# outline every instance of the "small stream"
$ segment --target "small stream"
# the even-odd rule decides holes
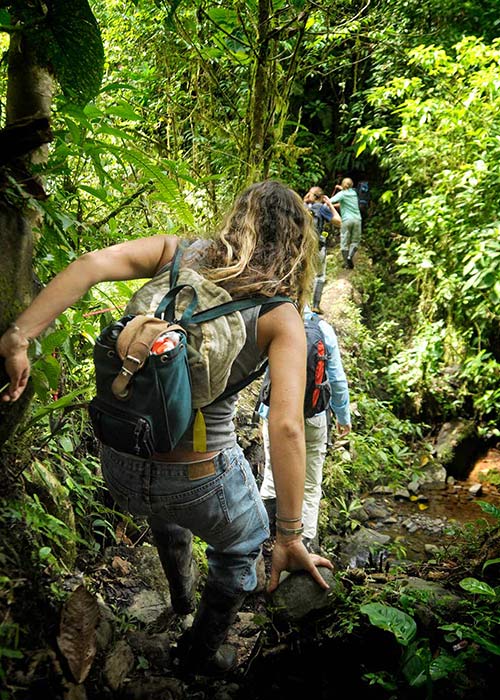
[[[476,462],[467,479],[461,481],[448,478],[447,483],[440,488],[427,488],[408,498],[385,494],[370,494],[380,508],[389,511],[390,515],[384,518],[375,518],[364,524],[382,534],[390,536],[392,542],[401,545],[405,552],[404,558],[411,561],[427,560],[432,555],[435,547],[445,551],[446,546],[456,543],[456,529],[463,533],[468,524],[472,524],[474,531],[481,527],[481,522],[491,524],[498,523],[498,519],[482,510],[480,501],[487,502],[500,508],[500,485],[495,485],[492,481],[500,482],[500,449],[489,449],[487,454]]]

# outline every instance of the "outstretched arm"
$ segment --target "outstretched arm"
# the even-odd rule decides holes
[[[14,323],[0,338],[0,355],[5,358],[5,367],[11,383],[0,399],[4,401],[16,401],[26,387],[30,372],[30,364],[27,354],[29,340],[35,338],[53,322],[60,314],[83,296],[91,287],[100,282],[144,278],[153,276],[158,269],[172,258],[178,241],[174,236],[159,236],[137,239],[85,254],[73,262],[52,279]]]
[[[331,395],[330,406],[336,417],[336,426],[339,437],[345,437],[351,430],[350,398],[349,393],[348,384],[341,358],[337,337],[332,326],[322,319],[320,324],[326,343],[328,357],[327,368],[327,372],[331,388]]]
[[[272,388],[268,420],[272,468],[277,500],[277,528],[292,530],[300,528],[305,475],[305,445],[303,407],[306,375],[306,343],[303,323],[297,310],[290,304],[284,304],[269,312],[259,319],[258,331],[259,347],[263,350],[267,350]],[[317,555],[311,555],[303,545],[301,533],[289,534],[277,530],[276,540],[273,553],[269,593],[277,588],[281,571],[307,570],[322,588],[329,588],[316,567],[320,565],[333,568],[328,560]]]

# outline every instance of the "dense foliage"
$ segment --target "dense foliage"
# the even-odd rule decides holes
[[[356,279],[364,303],[345,307],[356,336],[342,336],[354,410],[353,460],[343,464],[335,454],[327,466],[324,492],[344,517],[346,529],[356,525],[356,493],[378,481],[393,484],[416,473],[429,454],[426,431],[453,416],[473,417],[488,435],[498,434],[499,389],[500,243],[499,203],[500,181],[500,22],[495,1],[409,0],[331,0],[322,4],[308,0],[49,0],[43,2],[2,1],[0,7],[3,59],[0,70],[3,127],[9,98],[8,48],[24,31],[36,48],[36,61],[56,79],[47,162],[30,165],[49,196],[36,199],[10,174],[1,180],[3,204],[38,215],[33,269],[41,285],[82,252],[125,239],[159,233],[209,235],[238,191],[251,180],[277,176],[302,194],[315,183],[330,191],[338,175],[368,176],[374,199],[362,244],[369,262]],[[83,567],[124,530],[133,538],[136,525],[109,502],[99,476],[96,445],[88,426],[86,408],[93,386],[91,347],[101,327],[120,312],[136,283],[102,284],[61,317],[32,347],[34,400],[4,451],[4,467],[17,487],[0,512],[0,528],[9,534],[1,555],[0,599],[2,622],[0,679],[30,646],[41,647],[63,593],[60,581],[77,563]],[[364,611],[379,627],[392,631],[411,622],[390,610],[370,607]],[[11,308],[0,308],[2,329],[13,319]],[[29,620],[46,613],[32,632]],[[340,272],[336,263],[328,267],[331,279]],[[426,670],[432,665],[425,646]]]
[[[409,51],[407,72],[368,92],[366,97],[376,113],[377,125],[364,127],[359,134],[359,153],[369,146],[385,168],[387,189],[380,199],[391,203],[401,220],[400,236],[395,247],[399,273],[416,294],[411,342],[394,358],[389,370],[401,390],[416,396],[438,393],[442,412],[452,414],[473,408],[478,417],[495,423],[500,405],[499,381],[500,375],[499,353],[500,285],[497,272],[500,259],[500,231],[498,193],[500,188],[498,117],[500,113],[500,43],[496,40],[489,45],[469,36],[447,51],[434,45],[420,46]]]

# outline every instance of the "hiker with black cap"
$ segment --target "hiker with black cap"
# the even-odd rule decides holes
[[[326,246],[328,233],[326,229],[327,224],[331,223],[337,227],[341,227],[341,218],[337,210],[331,203],[329,199],[319,186],[312,186],[304,197],[304,203],[310,212],[314,221],[314,225],[318,238],[319,249],[318,258],[318,271],[315,281],[313,291],[313,308],[316,312],[320,312],[320,304],[323,290],[326,280],[326,254],[327,256]]]

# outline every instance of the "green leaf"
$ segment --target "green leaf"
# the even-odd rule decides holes
[[[358,157],[366,150],[367,144],[366,142],[362,142],[359,146],[356,152],[356,157]]]
[[[500,508],[496,506],[493,504],[483,501],[479,501],[479,504],[483,512],[487,513],[496,517],[500,519]]]
[[[90,186],[84,185],[79,185],[78,188],[84,191],[103,202],[107,204],[108,202],[108,196],[106,188],[95,188]]]
[[[130,105],[124,103],[122,104],[108,107],[107,112],[108,114],[119,117],[125,120],[132,121],[142,121],[143,117],[134,111]]]
[[[488,566],[496,564],[500,564],[500,558],[496,558],[494,559],[488,560],[483,564],[482,568],[482,572],[484,572],[484,571]]]
[[[127,140],[133,141],[137,137],[121,129],[107,125],[108,124],[102,124],[96,133],[102,133],[110,135],[120,139]]]
[[[37,363],[37,367],[42,371],[46,378],[50,388],[54,390],[58,389],[58,383],[61,371],[60,363],[52,356],[48,355],[40,359]]]
[[[467,626],[454,623],[440,626],[440,629],[447,631],[452,631],[457,635],[459,639],[469,639],[480,645],[494,655],[500,656],[500,646],[479,634],[473,629]]]
[[[0,650],[0,657],[4,656],[3,657],[15,659],[22,659],[24,655],[23,654],[23,653],[17,650],[5,648],[6,647],[2,647]]]
[[[459,584],[463,589],[471,593],[496,598],[495,590],[486,583],[471,577],[467,577],[469,578],[462,579]]]
[[[39,549],[39,557],[41,560],[45,560],[49,556],[51,552],[51,548],[46,546]]]
[[[64,435],[60,437],[58,441],[64,453],[72,453],[74,450],[74,446],[73,442],[69,436],[65,435]]]
[[[75,398],[83,393],[88,389],[85,387],[71,392],[43,407],[36,411],[29,422],[27,428],[30,428],[42,418],[47,415],[55,411],[63,408],[72,404]]]
[[[7,27],[9,27],[11,23],[11,18],[10,14],[6,9],[2,8],[0,10],[0,25]]]
[[[41,343],[42,352],[45,354],[49,354],[53,353],[56,349],[61,347],[69,337],[67,330],[61,330],[57,330],[42,338]]]
[[[372,625],[393,633],[400,644],[406,646],[415,638],[417,627],[415,621],[408,615],[404,612],[396,608],[378,603],[372,603],[361,606],[360,611],[368,616]]]
[[[147,155],[137,149],[124,148],[107,144],[104,147],[106,151],[113,153],[116,157],[120,158],[141,168],[148,176],[152,176],[155,185],[161,198],[175,210],[176,216],[182,223],[192,227],[194,223],[193,215],[185,200],[183,193],[181,193],[177,184],[174,180],[168,177],[158,165],[151,161]]]

